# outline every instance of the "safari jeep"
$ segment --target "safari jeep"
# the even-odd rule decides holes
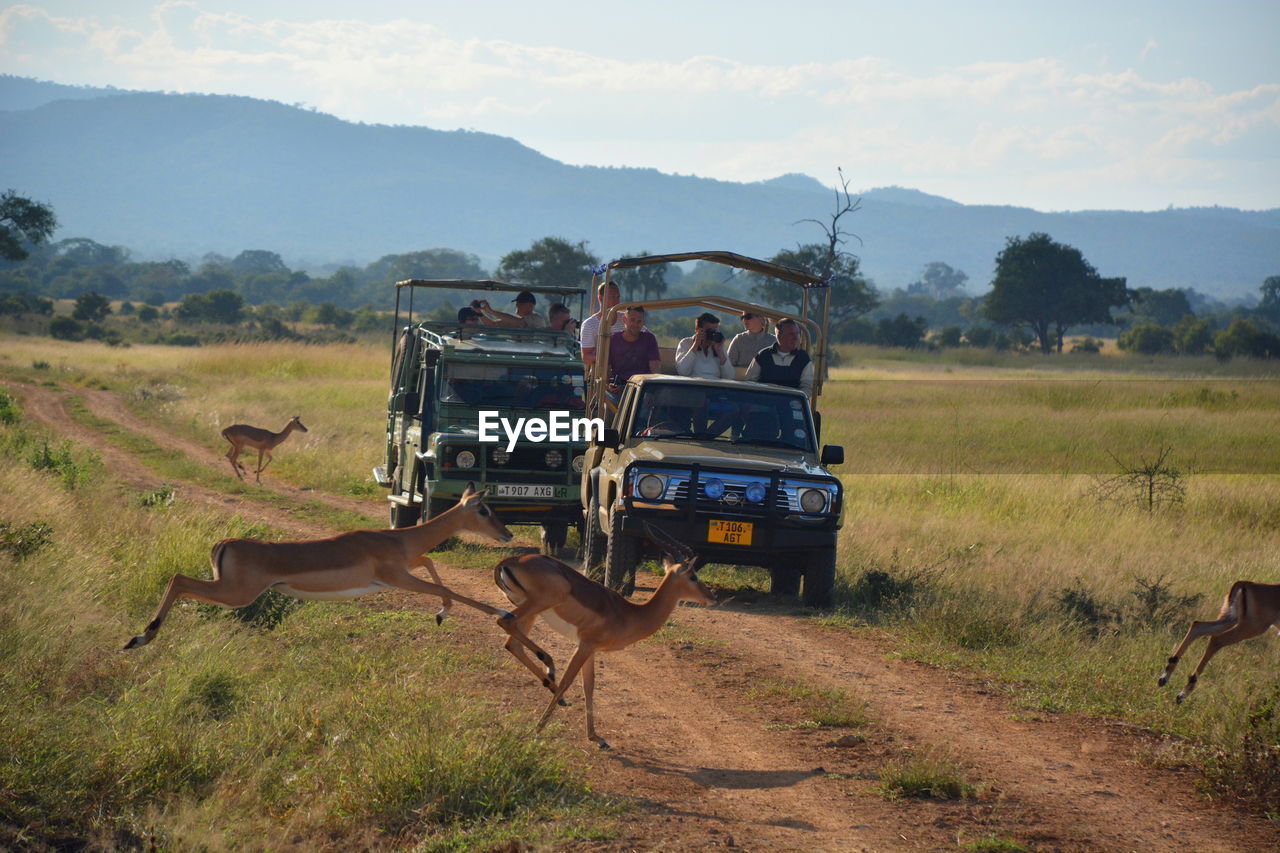
[[[584,294],[583,288],[543,288],[481,280],[443,281],[410,280],[397,283],[396,336],[392,358],[386,434],[386,463],[373,469],[376,482],[389,489],[391,527],[405,527],[453,507],[469,483],[489,491],[486,501],[506,524],[540,524],[544,551],[552,555],[565,545],[568,525],[580,525],[579,481],[586,441],[520,440],[510,450],[508,436],[500,428],[487,431],[497,441],[482,443],[481,411],[492,411],[514,423],[521,418],[552,419],[552,413],[582,415],[586,404],[579,346],[570,333],[436,322],[413,322],[412,292],[418,288],[433,288],[492,293],[536,292],[564,299]],[[407,319],[401,324],[401,292],[409,291]]]
[[[843,463],[843,447],[819,445],[820,420],[805,392],[797,389],[736,379],[700,379],[662,373],[633,376],[615,397],[606,393],[607,342],[602,337],[590,378],[589,409],[608,419],[603,440],[590,445],[582,479],[582,499],[585,510],[582,557],[584,570],[600,574],[609,587],[628,592],[634,585],[635,568],[649,547],[642,531],[648,521],[683,542],[707,562],[768,567],[774,594],[802,592],[804,604],[818,608],[831,605],[843,495],[842,484],[825,466]],[[605,272],[634,265],[689,260],[709,260],[792,281],[805,288],[825,288],[824,282],[811,274],[721,252],[622,259],[602,268]],[[735,317],[746,309],[777,321],[783,313],[721,296],[643,302],[648,312],[675,307],[700,307]],[[808,338],[807,347],[815,364],[814,399],[820,392],[825,359],[822,344],[825,320],[808,318],[806,309],[797,319]],[[617,308],[608,310],[601,327],[610,325]]]

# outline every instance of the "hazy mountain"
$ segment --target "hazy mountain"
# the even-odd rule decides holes
[[[508,138],[475,132],[350,123],[315,111],[244,97],[119,92],[0,77],[0,186],[54,205],[61,225],[56,238],[79,236],[131,248],[137,256],[197,258],[209,250],[232,255],[249,248],[278,251],[293,267],[338,262],[367,263],[383,255],[441,246],[467,250],[491,264],[503,254],[549,234],[585,240],[599,256],[712,248],[762,255],[823,237],[819,228],[803,219],[825,219],[833,205],[832,188],[806,175],[787,174],[768,181],[743,184],[629,168],[576,167],[560,163]],[[1254,294],[1266,276],[1280,274],[1280,210],[1258,212],[1219,208],[1176,209],[1150,213],[1115,211],[1045,213],[1023,208],[967,205],[912,189],[893,187],[865,191],[861,211],[845,218],[865,271],[884,289],[905,286],[935,259],[968,272],[974,289],[984,289],[1006,237],[1040,231],[1079,248],[1104,275],[1127,277],[1131,286],[1189,287],[1226,298]]]

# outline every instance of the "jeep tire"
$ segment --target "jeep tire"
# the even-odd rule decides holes
[[[560,551],[566,544],[568,532],[568,522],[553,522],[543,522],[541,526],[541,553],[546,556],[557,557]]]
[[[805,557],[804,579],[802,601],[805,606],[813,608],[828,608],[832,605],[836,573],[836,554],[834,549],[823,549],[809,552]]]
[[[640,541],[622,532],[622,517],[620,513],[610,512],[610,526],[605,559],[605,585],[626,596],[634,592],[636,568],[639,559]]]
[[[427,515],[427,519],[434,519],[450,509],[454,506],[456,502],[448,499],[429,498],[426,503]]]
[[[770,578],[770,593],[775,596],[794,596],[799,594],[803,569],[795,567],[794,561],[777,560],[769,566]]]
[[[602,567],[606,556],[606,540],[599,523],[599,508],[598,499],[593,495],[590,500],[580,544],[580,559],[582,573],[591,579],[599,581],[603,579]]]
[[[395,528],[405,528],[417,525],[420,521],[422,505],[418,503],[404,505],[393,502],[390,506],[390,527]]]

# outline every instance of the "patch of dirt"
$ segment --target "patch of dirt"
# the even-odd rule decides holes
[[[597,723],[615,749],[603,753],[585,739],[580,688],[569,691],[570,706],[556,711],[557,734],[579,749],[594,790],[635,803],[638,815],[614,839],[566,844],[590,850],[947,850],[988,835],[1009,838],[1033,850],[1090,851],[1140,850],[1251,851],[1280,849],[1280,830],[1263,818],[1197,795],[1192,774],[1152,768],[1134,759],[1150,738],[1132,727],[1073,715],[1021,716],[1002,692],[972,674],[894,659],[884,641],[868,635],[821,626],[760,601],[709,609],[681,607],[672,615],[675,628],[622,652],[600,656],[597,667]],[[928,747],[946,749],[981,791],[972,799],[888,801],[872,791],[887,760]],[[488,617],[457,607],[454,617],[470,629],[446,635],[490,655],[495,667],[486,680],[502,705],[537,716],[550,697],[505,651]],[[107,444],[66,416],[65,393],[15,384],[27,415],[96,450],[127,489],[152,490],[161,484],[136,458]],[[789,683],[841,690],[864,703],[870,723],[859,730],[804,727],[798,704],[762,687]],[[94,414],[146,435],[162,446],[217,465],[226,463],[206,447],[173,436],[131,414],[116,394],[76,389]],[[253,501],[182,483],[180,495],[267,522],[302,538],[337,533]],[[503,604],[488,573],[449,567],[446,552],[435,561],[446,582],[464,595]],[[371,502],[301,490],[265,476],[262,483],[293,497],[369,513]],[[411,607],[433,612],[438,602],[400,592],[369,600],[372,606]],[[533,635],[564,667],[573,650],[565,640],[540,626]]]

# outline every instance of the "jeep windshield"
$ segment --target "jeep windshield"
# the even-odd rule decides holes
[[[649,382],[643,388],[632,423],[631,436],[654,440],[696,440],[722,443],[791,448],[813,453],[814,445],[812,423],[804,399],[797,394],[768,390],[769,386],[728,387],[719,385],[703,387]]]
[[[496,408],[532,408],[546,410],[581,410],[585,408],[583,375],[560,367],[525,365],[495,365],[454,363],[445,365],[440,388],[440,401],[447,403],[464,403],[471,406],[490,406]]]

